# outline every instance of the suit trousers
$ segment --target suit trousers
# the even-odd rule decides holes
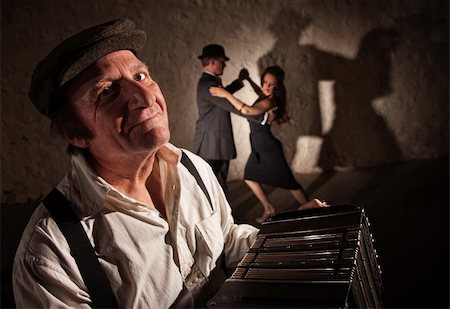
[[[228,192],[226,180],[227,180],[228,173],[229,167],[229,160],[218,160],[206,159],[206,160],[210,165],[220,184],[224,192],[226,197],[228,196]]]

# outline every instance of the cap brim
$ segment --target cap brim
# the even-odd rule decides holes
[[[127,33],[122,33],[108,37],[108,38],[91,45],[81,51],[72,63],[71,63],[63,70],[59,80],[59,85],[62,86],[80,73],[89,66],[94,63],[99,59],[113,52],[121,50],[130,50],[135,53],[140,52],[145,44],[146,36],[145,32],[140,30],[135,30]]]

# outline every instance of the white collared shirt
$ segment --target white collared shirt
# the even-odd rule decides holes
[[[57,187],[72,204],[75,212],[79,217],[111,285],[120,307],[129,308],[167,308],[175,301],[184,284],[193,293],[208,281],[207,277],[216,265],[217,258],[224,252],[227,264],[231,266],[239,262],[254,240],[258,230],[251,225],[234,225],[230,207],[209,165],[196,155],[186,151],[202,178],[211,197],[212,207],[191,173],[180,163],[181,150],[168,143],[157,152],[166,207],[167,219],[163,218],[153,205],[147,205],[126,196],[95,174],[82,155],[72,156],[72,168]],[[89,294],[63,235],[43,204],[37,207],[24,232],[15,257],[13,275],[14,294],[17,307],[59,308],[90,307],[91,303]]]

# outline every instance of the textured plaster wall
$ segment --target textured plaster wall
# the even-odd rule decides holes
[[[370,0],[279,0],[275,1],[263,0],[64,0],[2,0],[1,25],[1,175],[2,203],[24,202],[44,196],[63,176],[68,166],[64,142],[49,134],[49,121],[37,112],[27,97],[30,76],[35,65],[60,40],[86,27],[124,16],[132,17],[148,34],[148,42],[141,55],[160,84],[168,102],[173,144],[190,149],[197,115],[194,90],[202,67],[197,59],[203,45],[213,42],[223,44],[230,59],[223,80],[232,81],[242,67],[247,67],[252,77],[259,82],[259,70],[267,64],[277,64],[285,68],[291,121],[283,126],[274,126],[273,132],[283,143],[287,157],[294,171],[304,173],[333,168],[377,165],[397,161],[448,156],[448,12],[448,1],[402,0],[390,1]],[[245,120],[232,116],[239,157],[231,163],[230,179],[242,177],[244,164],[249,153],[248,126]],[[251,102],[256,98],[248,88],[237,93],[241,99]]]

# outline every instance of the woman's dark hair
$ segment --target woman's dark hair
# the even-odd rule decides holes
[[[273,96],[277,102],[277,107],[278,107],[276,111],[277,117],[275,121],[279,124],[286,122],[289,120],[286,109],[286,89],[284,83],[284,78],[285,74],[283,69],[278,66],[270,66],[265,69],[261,75],[261,86],[263,83],[264,77],[266,74],[270,74],[274,76],[277,81],[277,85],[274,89]]]

